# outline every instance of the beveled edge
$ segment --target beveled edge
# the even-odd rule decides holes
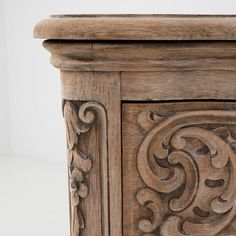
[[[84,14],[80,15],[75,15],[54,15],[50,18],[39,22],[34,29],[34,38],[67,40],[236,40],[236,15],[154,15],[130,14],[122,15],[98,15],[88,15]]]

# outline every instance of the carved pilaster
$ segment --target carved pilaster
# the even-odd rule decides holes
[[[106,111],[101,104],[94,102],[86,102],[82,103],[69,101],[65,101],[64,106],[64,115],[67,133],[68,151],[68,161],[70,193],[70,203],[71,225],[71,236],[80,236],[86,227],[94,227],[91,225],[87,225],[87,220],[85,215],[89,218],[93,218],[91,214],[98,215],[98,220],[101,224],[101,226],[96,226],[102,230],[102,235],[107,235],[109,230],[108,223],[108,185],[107,181],[108,177],[107,160],[107,130]],[[94,175],[98,176],[98,184],[94,184],[97,196],[90,196],[90,202],[94,203],[94,213],[90,206],[83,210],[81,206],[83,200],[86,206],[86,199],[90,193],[90,185],[94,183],[90,182],[90,174],[94,166],[94,158],[98,158],[96,170],[100,171]],[[91,150],[84,151],[81,147],[81,142],[85,143],[87,142],[94,143],[93,147],[97,149],[92,153],[99,153],[96,157],[90,155]],[[91,132],[92,126],[97,126],[95,131],[97,136],[100,141],[97,144],[96,140],[84,139],[83,141],[83,136]],[[99,194],[101,202],[97,202],[97,200],[92,198],[99,198]],[[99,212],[95,211],[99,208]]]

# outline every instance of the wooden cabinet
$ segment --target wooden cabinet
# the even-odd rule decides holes
[[[52,17],[37,24],[34,30],[34,37],[46,39],[42,45],[52,53],[51,63],[61,71],[61,81],[64,115],[67,133],[71,236],[206,236],[236,236],[236,76],[236,16],[140,15],[62,15]]]

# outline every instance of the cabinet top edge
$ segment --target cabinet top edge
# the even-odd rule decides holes
[[[103,15],[93,14],[89,15],[84,14],[78,15],[54,15],[47,19],[40,21],[34,28],[34,38],[66,40],[135,40],[156,40],[158,41],[167,40],[236,40],[236,15],[160,15],[154,14],[150,15],[138,14],[123,14]]]
[[[213,17],[223,18],[228,17],[236,17],[236,13],[235,15],[231,14],[231,15],[203,14],[54,14],[49,16],[51,17],[49,18],[85,18],[83,17],[90,18],[97,18],[101,17],[110,18],[114,17],[123,18],[143,18],[147,17],[156,18],[190,18],[195,17],[193,18],[206,17],[208,18]]]

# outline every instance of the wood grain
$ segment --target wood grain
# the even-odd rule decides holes
[[[151,235],[164,236],[177,235],[181,236],[188,235],[195,235],[199,236],[206,235],[216,236],[235,235],[235,201],[236,195],[234,170],[236,154],[235,149],[236,119],[236,107],[234,103],[194,102],[173,103],[137,104],[127,103],[123,105],[123,118],[122,122],[123,140],[123,236]]]
[[[61,74],[62,95],[63,99],[84,102],[90,101],[91,102],[96,102],[102,105],[106,111],[107,117],[107,131],[108,161],[109,177],[102,180],[105,181],[109,181],[109,225],[103,226],[109,229],[109,235],[122,235],[122,210],[121,165],[121,122],[120,115],[121,117],[120,104],[120,77],[119,73],[80,72],[80,73],[62,71]],[[85,212],[87,212],[87,218],[94,217],[101,221],[103,220],[97,216],[101,213],[96,210],[97,204],[93,204],[92,201],[90,207],[86,207]],[[100,235],[96,229],[95,225],[91,222],[84,231],[84,235]],[[97,199],[98,191],[93,191],[92,195],[88,195],[94,200]],[[91,180],[91,185],[98,183],[98,180]],[[102,174],[100,168],[100,172],[97,168],[96,174]],[[102,186],[102,181],[100,184],[100,189]],[[101,125],[97,124],[99,128]]]
[[[151,101],[172,100],[195,99],[229,99],[236,100],[236,73],[232,71],[220,71],[216,70],[214,71],[189,71],[167,72],[123,72],[121,75],[122,99],[128,101]]]
[[[160,42],[109,42],[94,42],[62,41],[48,40],[43,43],[44,47],[52,53],[51,62],[54,66],[63,70],[76,71],[131,71],[135,72],[140,71],[171,71],[186,70],[184,71],[201,70],[211,71],[218,70],[230,70],[235,71],[236,65],[236,42]]]
[[[109,236],[109,210],[108,187],[108,163],[107,130],[107,118],[105,109],[99,103],[93,102],[87,102],[83,103],[79,102],[74,102],[66,100],[64,103],[64,116],[66,125],[68,145],[68,163],[70,198],[70,210],[71,236],[76,236],[84,234],[92,235],[95,230],[97,235]],[[96,197],[92,195],[96,192]],[[96,211],[96,215],[92,213]],[[93,224],[93,228],[89,227]]]
[[[42,21],[37,24],[34,29],[34,38],[73,40],[236,40],[236,20],[235,16],[213,16],[175,15],[102,15],[98,16],[88,15],[82,15],[72,16],[68,15],[63,17],[57,16]]]
[[[51,53],[51,63],[61,71],[61,84],[64,115],[67,129],[71,230],[71,236],[137,236],[141,235],[150,236],[223,236],[236,235],[235,206],[236,192],[235,188],[236,170],[236,105],[228,100],[236,101],[236,16],[176,15],[56,15],[38,23],[34,30],[34,37],[46,39],[42,45]]]

